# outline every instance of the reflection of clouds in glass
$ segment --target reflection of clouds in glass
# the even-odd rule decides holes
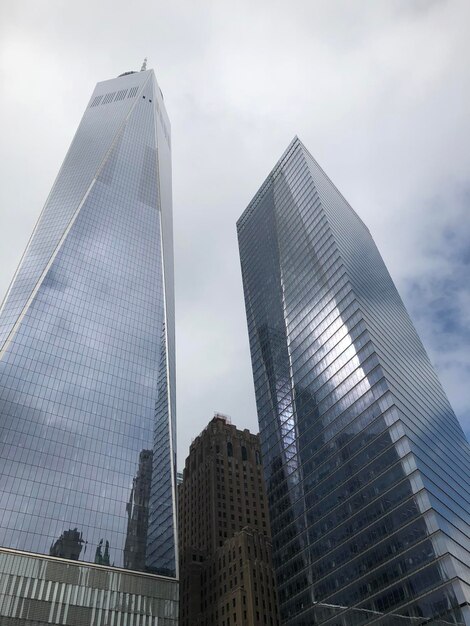
[[[268,486],[275,566],[277,570],[282,619],[310,622],[352,619],[364,624],[371,610],[376,617],[393,607],[420,618],[442,610],[427,606],[427,594],[437,582],[443,608],[457,607],[456,594],[438,561],[428,513],[429,501],[450,524],[459,524],[470,506],[468,490],[456,476],[463,477],[470,461],[461,432],[370,234],[298,140],[294,140],[238,223],[241,260],[262,446]],[[461,558],[465,553],[452,544],[446,558]],[[402,604],[409,585],[414,589],[404,609]],[[439,529],[450,528],[444,520]],[[348,610],[358,604],[362,611]]]
[[[99,180],[92,188],[0,365],[0,380],[5,381],[9,391],[0,395],[9,405],[1,411],[9,418],[2,420],[1,440],[6,444],[11,480],[5,487],[12,493],[7,497],[7,511],[14,511],[18,526],[4,531],[15,530],[15,546],[47,553],[67,530],[77,528],[94,550],[103,538],[102,559],[109,541],[109,560],[117,565],[122,563],[128,520],[126,509],[141,450],[153,448],[159,368],[162,353],[164,308],[160,215],[157,208],[139,200],[145,181],[141,175],[147,146],[155,136],[153,108],[143,101],[128,122],[118,147],[113,154],[113,173],[103,182]],[[156,168],[146,168],[144,176],[156,178]],[[90,549],[79,558],[93,559]],[[10,538],[2,545],[13,545]]]
[[[61,171],[55,182],[40,218],[33,237],[29,245],[14,282],[0,320],[0,344],[3,345],[3,340],[8,334],[28,299],[74,214],[80,201],[84,196],[118,129],[131,103],[124,100],[115,104],[113,114],[101,117],[101,113],[94,117],[86,115],[82,123],[82,132],[77,134],[70,150],[67,154]]]

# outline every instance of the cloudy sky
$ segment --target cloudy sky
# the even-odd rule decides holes
[[[470,145],[470,40],[468,36],[469,0],[238,0],[110,1],[6,0],[0,4],[1,181],[0,190],[0,300],[4,294],[96,82],[138,68],[146,55],[163,91],[172,126],[176,279],[179,467],[183,465],[189,444],[217,410],[229,415],[238,426],[257,430],[257,424],[235,228],[234,224],[294,134],[298,135],[370,228],[435,365],[463,427],[470,435]]]

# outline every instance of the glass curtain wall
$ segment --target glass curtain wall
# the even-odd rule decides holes
[[[175,392],[173,264],[170,127],[162,95],[152,70],[130,73],[97,84],[0,311],[0,545],[14,549],[176,576],[175,490]]]
[[[436,623],[470,624],[470,521],[470,448],[368,229],[296,137],[237,223],[246,309],[265,475],[268,491],[273,539],[273,548],[283,623],[289,626],[324,624],[342,626]]]

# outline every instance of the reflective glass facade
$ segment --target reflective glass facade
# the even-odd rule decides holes
[[[65,558],[176,576],[175,477],[175,360],[170,127],[162,96],[152,69],[98,83],[91,98],[0,311],[0,546]]]
[[[264,467],[269,499],[274,555],[283,624],[290,626],[321,624],[345,626],[408,624],[470,624],[470,448],[368,229],[298,139],[294,140],[237,223],[243,280]]]

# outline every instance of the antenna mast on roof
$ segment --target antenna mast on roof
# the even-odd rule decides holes
[[[147,58],[144,59],[140,72],[141,71],[146,71],[147,67]]]

